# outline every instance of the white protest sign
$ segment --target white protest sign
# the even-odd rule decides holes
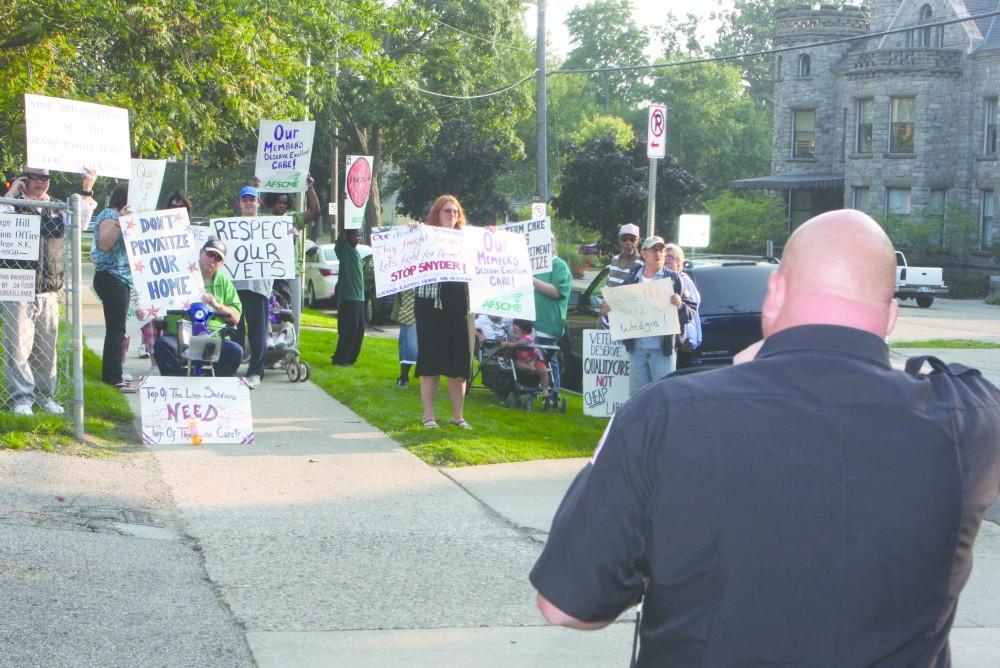
[[[472,283],[469,287],[470,303],[477,306],[473,306],[472,311],[479,314],[493,315],[508,318],[516,318],[534,321],[536,316],[533,286],[529,284],[522,287],[500,293],[495,292]]]
[[[532,274],[538,274],[551,271],[553,253],[552,244],[551,221],[547,216],[542,218],[526,221],[510,223],[501,227],[505,231],[523,234],[527,242],[532,269]]]
[[[135,213],[151,211],[156,211],[167,161],[159,160],[132,159],[131,164],[131,176],[129,180],[127,203]]]
[[[37,261],[39,257],[39,245],[41,222],[40,215],[15,214],[0,214],[0,259],[7,260],[18,260]]]
[[[27,164],[33,167],[80,174],[85,166],[95,170],[98,175],[129,179],[131,175],[131,153],[127,110],[120,108],[67,99],[25,94],[25,119],[27,146]]]
[[[190,303],[200,300],[205,288],[199,265],[199,248],[194,246],[189,230],[190,226],[186,209],[179,208],[124,216],[120,220],[123,238],[139,303],[136,316],[141,320],[164,317],[167,310],[186,309]]]
[[[427,284],[445,281],[469,282],[472,278],[471,268],[467,266],[469,254],[465,247],[465,236],[464,231],[423,225],[397,227],[371,233],[376,296],[381,297]]]
[[[228,247],[223,270],[233,281],[239,280],[293,278],[295,274],[295,256],[292,218],[287,216],[264,216],[211,219],[208,233],[223,242]]]
[[[145,376],[139,385],[143,443],[155,445],[170,444],[186,444],[197,445],[213,443],[253,444],[254,437],[249,389],[246,379],[231,377],[179,377]]]
[[[710,245],[710,215],[685,214],[679,215],[678,245],[683,247],[698,248],[703,248]]]
[[[670,303],[673,294],[672,281],[665,278],[649,282],[602,289],[602,295],[611,308],[608,315],[610,336],[615,340],[675,334],[681,333],[677,308]]]
[[[344,209],[344,229],[362,229],[364,222],[365,211],[368,201],[373,177],[372,164],[373,158],[369,156],[363,156],[347,155],[346,160],[346,167]]]
[[[610,417],[629,397],[629,355],[624,345],[612,340],[609,330],[587,329],[583,331],[583,368],[582,395],[584,403],[584,414],[597,417]]]
[[[315,121],[282,121],[260,120],[255,174],[260,180],[259,192],[284,192],[289,193],[306,191],[315,129]]]
[[[21,302],[30,302],[35,300],[36,272],[30,269],[14,269],[0,268],[0,301]]]
[[[472,268],[472,283],[496,294],[532,283],[527,244],[523,235],[499,230],[492,232],[483,228],[467,227],[464,231],[466,242],[465,250],[468,254],[466,266]]]

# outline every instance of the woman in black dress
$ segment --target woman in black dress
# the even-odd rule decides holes
[[[438,428],[434,413],[434,404],[440,376],[446,376],[448,393],[452,408],[451,423],[463,429],[471,429],[463,414],[466,384],[471,366],[473,332],[467,283],[458,282],[442,282],[419,287],[415,291],[415,310],[418,344],[416,375],[420,377],[424,427]],[[465,215],[457,198],[451,195],[442,195],[436,199],[427,216],[427,225],[457,229],[462,229],[466,223]]]

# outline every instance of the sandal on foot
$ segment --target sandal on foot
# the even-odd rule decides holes
[[[427,419],[422,422],[423,427],[428,428],[438,428],[439,426],[435,419]]]
[[[138,392],[138,388],[130,382],[126,381],[123,381],[113,386],[118,390],[123,393],[134,393]]]
[[[452,419],[451,424],[456,426],[462,429],[471,430],[472,426],[467,422],[463,419],[456,420]]]

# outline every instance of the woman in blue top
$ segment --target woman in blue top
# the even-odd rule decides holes
[[[108,207],[99,214],[95,224],[91,258],[95,267],[94,288],[102,302],[106,327],[102,361],[102,381],[116,387],[124,392],[135,392],[136,388],[122,378],[126,315],[129,307],[132,282],[131,272],[121,232],[120,214],[126,213],[127,204],[128,182],[121,182],[112,191]]]

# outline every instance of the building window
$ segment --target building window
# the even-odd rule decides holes
[[[997,113],[998,97],[985,98],[984,129],[984,145],[983,149],[984,155],[996,155],[997,151]]]
[[[857,210],[866,212],[869,211],[870,189],[868,186],[856,186],[852,188],[852,208]]]
[[[995,218],[995,198],[993,190],[981,190],[980,223],[980,239],[981,247],[985,249],[991,247],[993,243],[993,229]]]
[[[799,55],[798,66],[798,78],[806,78],[811,76],[811,61],[810,56],[806,54]]]
[[[812,206],[812,197],[810,191],[806,190],[798,190],[793,192],[791,199],[790,223],[793,229],[802,223],[813,217]]]
[[[815,143],[815,110],[793,110],[794,133],[793,142],[793,158],[810,158],[814,157]]]
[[[932,225],[940,235],[938,240],[941,246],[944,246],[946,233],[946,197],[947,191],[944,189],[930,189],[930,196],[924,217],[928,224]]]
[[[915,141],[915,98],[909,97],[891,98],[891,114],[890,153],[913,153]]]
[[[872,141],[874,110],[874,102],[872,98],[862,99],[856,101],[856,141],[855,150],[859,153],[872,153]]]
[[[890,218],[898,218],[910,215],[910,198],[911,192],[909,188],[887,188],[886,215]]]
[[[927,27],[919,28],[915,31],[916,39],[916,46],[921,47],[941,47],[943,39],[942,35],[943,31],[943,26],[929,26]],[[921,7],[919,15],[919,23],[924,24],[933,22],[933,14],[930,5],[926,4]]]
[[[775,65],[775,80],[782,80],[782,57],[780,54],[776,56]]]

